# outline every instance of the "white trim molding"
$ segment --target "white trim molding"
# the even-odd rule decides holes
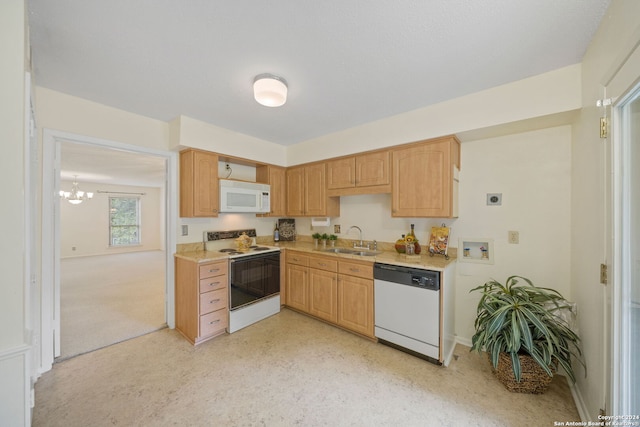
[[[0,394],[6,398],[0,399],[0,419],[8,422],[8,425],[31,425],[31,409],[33,406],[33,397],[32,390],[33,384],[30,378],[30,370],[31,346],[24,344],[0,351],[0,376],[3,380],[0,383]],[[16,394],[15,384],[21,383],[23,387],[21,394]]]

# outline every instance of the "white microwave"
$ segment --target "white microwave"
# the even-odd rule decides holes
[[[239,181],[224,179],[220,179],[220,212],[249,213],[268,213],[270,210],[270,185],[244,181]]]

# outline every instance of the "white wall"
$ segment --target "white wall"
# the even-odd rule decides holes
[[[159,250],[163,249],[164,233],[163,213],[164,207],[161,188],[98,184],[78,181],[81,190],[94,192],[94,198],[77,205],[73,205],[63,200],[60,201],[60,249],[62,258],[92,255],[100,255],[138,251]],[[141,244],[128,247],[109,247],[109,197],[120,195],[114,194],[97,193],[98,190],[114,192],[147,193],[140,197],[141,231]],[[71,191],[72,181],[61,181],[61,189]]]
[[[28,376],[30,369],[27,354],[29,342],[26,320],[30,315],[25,303],[27,292],[24,270],[25,266],[25,167],[25,73],[27,66],[26,12],[24,0],[6,0],[0,3],[0,55],[0,105],[2,153],[0,157],[0,177],[3,183],[4,199],[1,210],[0,269],[2,273],[0,288],[0,323],[2,330],[0,337],[0,417],[2,425],[29,425],[29,402],[27,398],[30,387]]]
[[[287,151],[287,166],[348,154],[479,129],[563,113],[579,109],[581,105],[580,83],[581,79],[580,63],[546,73],[412,111],[376,121],[310,140],[290,147]]]
[[[42,130],[46,128],[87,136],[149,148],[161,150],[169,150],[169,124],[164,122],[110,107],[42,87],[36,87],[36,114],[39,133],[39,140],[42,141]]]
[[[474,332],[473,325],[479,295],[468,291],[492,278],[503,283],[508,276],[519,275],[529,278],[537,285],[556,289],[568,299],[574,299],[570,289],[571,177],[571,126],[564,126],[472,142],[463,143],[461,153],[460,217],[455,224],[457,238],[490,238],[494,240],[495,263],[491,265],[458,262],[456,286],[456,331],[460,339],[470,339]],[[502,193],[502,206],[486,206],[486,193]],[[508,244],[508,230],[519,231],[520,244]]]
[[[171,138],[170,149],[181,149],[185,147],[191,147],[264,163],[285,166],[286,147],[273,143],[206,123],[181,115],[170,123],[170,130]]]

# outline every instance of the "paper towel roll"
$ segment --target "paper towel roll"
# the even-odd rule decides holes
[[[330,218],[328,217],[321,217],[317,218],[312,218],[311,221],[311,225],[315,227],[316,226],[329,226],[330,224]]]

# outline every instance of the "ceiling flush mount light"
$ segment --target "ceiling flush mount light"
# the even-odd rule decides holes
[[[281,106],[286,102],[287,96],[287,82],[283,78],[267,73],[255,76],[253,87],[255,100],[262,105],[269,107],[277,107]]]
[[[86,192],[79,190],[77,179],[77,175],[74,175],[74,179],[71,192],[66,192],[61,190],[59,193],[61,198],[66,200],[72,204],[80,204],[85,200],[93,198],[93,192]]]

